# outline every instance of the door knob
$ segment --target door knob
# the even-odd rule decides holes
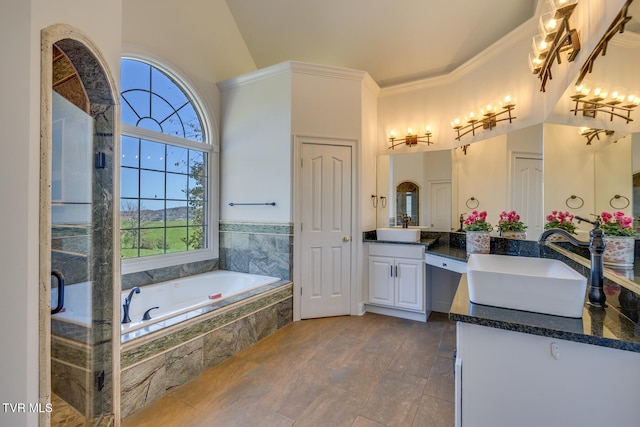
[[[342,242],[346,242],[345,243],[350,241],[350,238],[348,236],[344,236],[342,240],[344,241]]]

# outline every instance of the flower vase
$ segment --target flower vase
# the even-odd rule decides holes
[[[604,264],[617,267],[628,267],[633,266],[634,258],[635,238],[628,236],[605,236],[606,245],[604,253]]]
[[[526,232],[524,231],[502,231],[501,233],[501,237],[506,238],[525,240],[526,238]]]
[[[468,254],[475,253],[490,253],[490,232],[486,231],[466,231],[466,250]]]

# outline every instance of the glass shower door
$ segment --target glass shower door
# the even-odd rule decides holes
[[[82,424],[100,412],[100,397],[96,396],[95,377],[94,337],[92,332],[93,316],[92,280],[93,228],[94,218],[93,187],[94,153],[93,144],[94,122],[91,116],[54,91],[52,108],[51,243],[52,290],[51,295],[51,377],[53,420],[82,419]]]

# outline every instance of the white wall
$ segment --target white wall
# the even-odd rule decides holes
[[[454,216],[464,214],[465,217],[474,210],[483,211],[487,211],[487,221],[494,225],[498,222],[499,213],[507,208],[507,184],[508,180],[507,161],[507,135],[502,135],[483,142],[479,144],[472,144],[465,155],[462,149],[457,149],[453,151],[454,165],[454,178],[457,182],[458,195],[457,202],[454,206]],[[474,209],[475,202],[468,199],[473,198],[480,204]]]
[[[281,66],[262,79],[259,72],[255,79],[242,83],[232,81],[222,85],[222,103],[224,110],[221,120],[221,161],[220,220],[227,221],[280,222],[291,222],[291,197],[292,181],[291,168],[292,150],[291,127],[291,76],[286,66]],[[266,203],[275,201],[277,206],[229,206],[229,203]]]
[[[596,145],[587,146],[585,138],[579,134],[579,128],[549,124],[544,124],[544,170],[545,190],[544,195],[545,217],[553,210],[564,211],[590,219],[595,210],[594,189],[595,184],[594,165],[594,153]],[[576,208],[581,202],[577,199],[567,201],[573,195],[583,198],[584,204],[581,208]],[[589,224],[583,223],[575,226],[584,231],[591,229]]]
[[[595,193],[595,214],[601,214],[603,211],[612,212],[619,210],[623,211],[627,216],[633,216],[633,206],[630,202],[624,209],[623,206],[628,202],[622,198],[614,199],[615,194],[624,197],[629,201],[633,200],[632,173],[632,136],[628,135],[622,138],[601,147],[595,152],[594,159]]]

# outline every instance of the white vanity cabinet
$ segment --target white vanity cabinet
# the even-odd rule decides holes
[[[425,312],[424,274],[425,270],[424,255],[424,245],[397,245],[371,244],[369,248],[368,274],[369,278],[369,304],[421,312]]]
[[[640,353],[473,324],[457,322],[457,355],[455,363],[456,427],[511,426],[525,427],[552,426],[639,426],[638,389],[640,382]]]

